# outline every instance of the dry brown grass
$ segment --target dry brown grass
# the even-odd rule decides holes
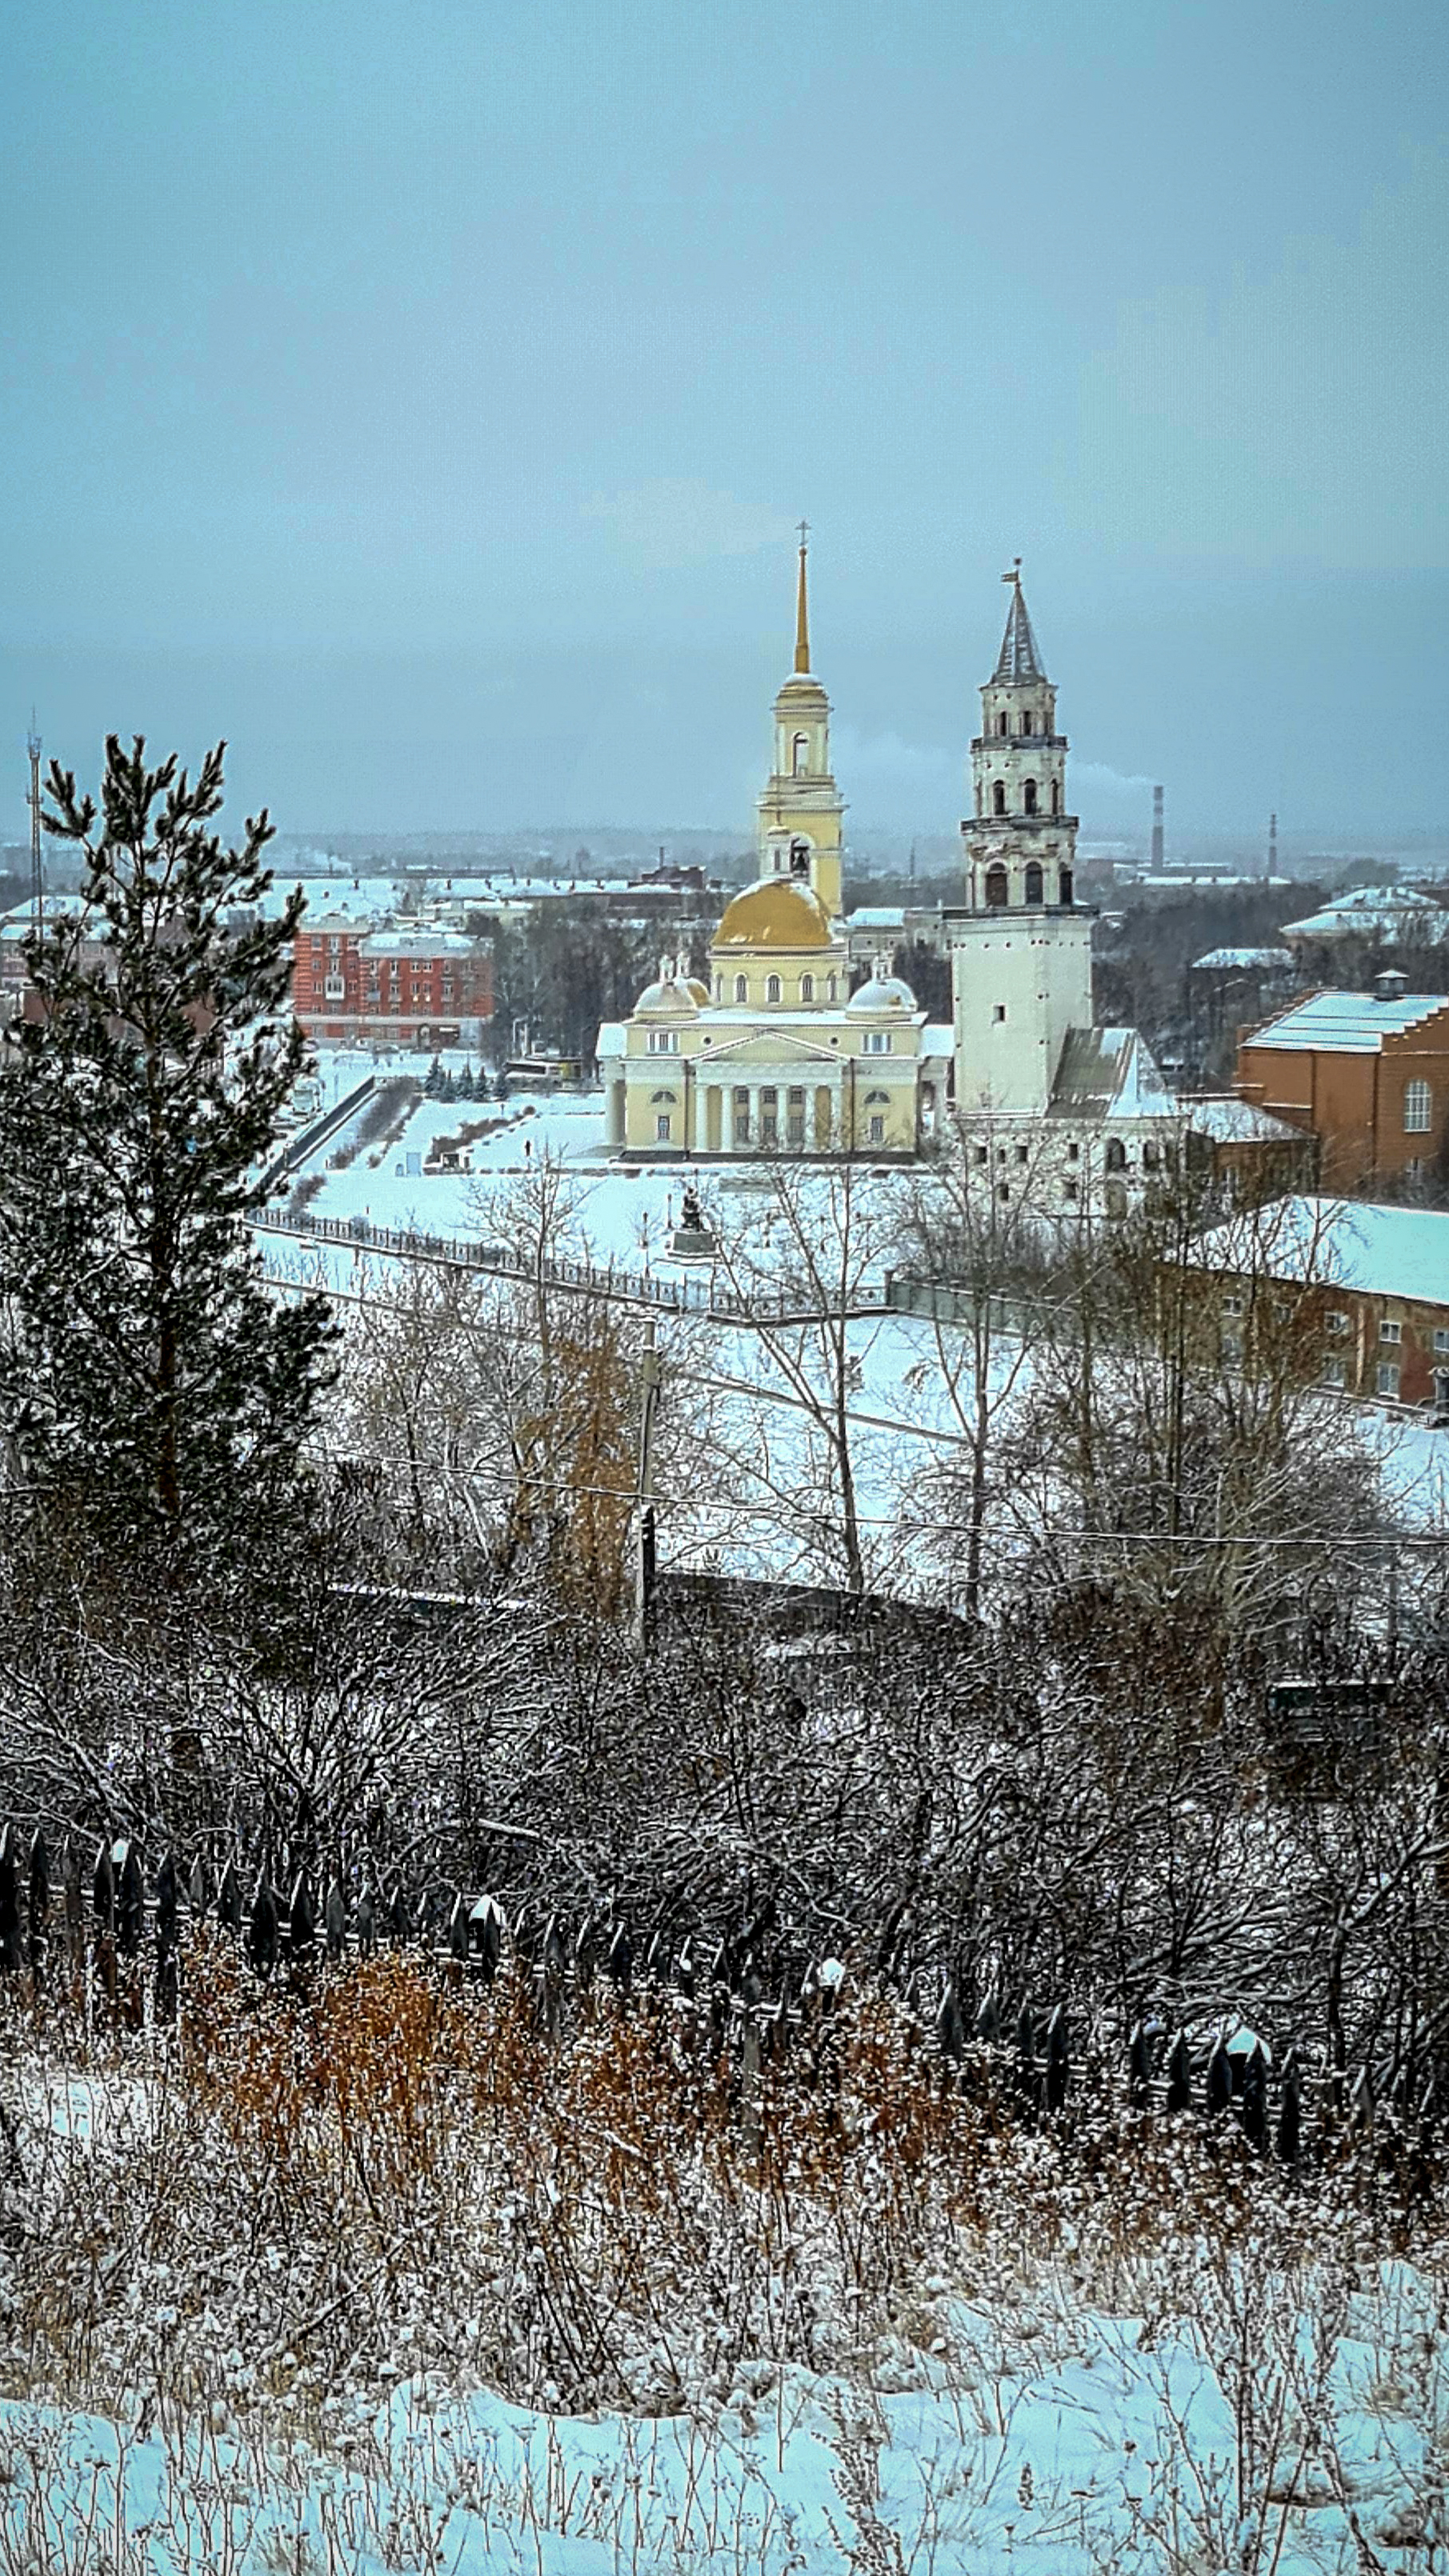
[[[605,1987],[569,2000],[563,2032],[548,2037],[526,1973],[508,1968],[491,1989],[457,1983],[402,1955],[261,1987],[218,1939],[188,1953],[180,2033],[94,2036],[17,2027],[11,2082],[25,2173],[7,2192],[12,2292],[0,2390],[174,2413],[280,2407],[315,2436],[335,2400],[423,2373],[444,2389],[488,2384],[529,2403],[667,2412],[720,2395],[750,2358],[861,2372],[884,2341],[941,2344],[950,2299],[998,2301],[1049,2264],[1098,2304],[1132,2306],[1147,2263],[1171,2270],[1180,2248],[1252,2237],[1295,2256],[1326,2227],[1384,2243],[1384,2212],[1348,2182],[1286,2195],[1230,2141],[1213,2147],[1192,2129],[1081,2101],[1066,2134],[1017,2127],[982,2058],[951,2081],[898,2002],[876,1991],[849,1996],[748,2084],[734,2043],[717,2049],[704,2008],[644,1990],[624,2005]],[[73,2115],[76,2085],[85,2087],[85,2135]]]

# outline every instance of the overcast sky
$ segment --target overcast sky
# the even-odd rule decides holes
[[[836,772],[858,822],[948,830],[1005,606],[998,575],[1015,553],[1074,752],[1074,801],[1096,831],[1144,821],[1159,777],[1177,829],[1259,834],[1273,805],[1290,833],[1449,836],[1445,423],[1449,416],[1449,14],[1442,0],[790,0],[386,0],[10,0],[0,33],[6,354],[0,495],[0,833],[23,830],[24,734],[33,698],[49,750],[91,773],[108,728],[191,754],[225,732],[236,793],[294,830],[749,824],[791,639],[792,521],[813,523],[814,661],[834,700]]]

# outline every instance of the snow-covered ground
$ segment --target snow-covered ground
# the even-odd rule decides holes
[[[425,2379],[402,2376],[386,2405],[332,2403],[326,2449],[197,2424],[162,2431],[0,2402],[0,2564],[85,2576],[191,2576],[329,2572],[329,2576],[614,2576],[672,2570],[683,2576],[997,2576],[1016,2564],[1054,2576],[1274,2570],[1285,2576],[1433,2566],[1444,2392],[1435,2345],[1433,2288],[1399,2266],[1364,2281],[1325,2341],[1320,2317],[1291,2318],[1270,2284],[1256,2304],[1266,2339],[1244,2351],[1181,2318],[1074,2308],[1067,2286],[997,2311],[941,2300],[930,2350],[901,2337],[880,2348],[868,2373],[848,2380],[762,2361],[742,2363],[722,2405],[663,2417],[550,2415],[482,2392],[459,2400]]]
[[[601,1094],[516,1094],[505,1103],[421,1100],[388,1143],[360,1147],[344,1170],[325,1166],[352,1142],[366,1110],[324,1146],[302,1177],[321,1177],[308,1202],[308,1214],[448,1237],[483,1238],[507,1232],[508,1194],[547,1157],[567,1169],[572,1203],[568,1245],[600,1264],[665,1279],[699,1278],[698,1266],[673,1260],[668,1241],[680,1214],[685,1177],[677,1168],[620,1165],[604,1142]],[[701,1353],[699,1327],[692,1327],[690,1368],[710,1393],[714,1431],[740,1468],[728,1501],[708,1502],[708,1486],[661,1501],[665,1546],[676,1562],[727,1559],[762,1573],[796,1565],[799,1528],[778,1531],[780,1494],[810,1482],[809,1429],[796,1398],[760,1336],[721,1324]],[[862,1318],[850,1327],[851,1424],[858,1443],[859,1509],[878,1560],[914,1548],[910,1499],[924,1470],[949,1467],[961,1454],[961,1429],[942,1379],[934,1330],[922,1320],[893,1315]],[[1388,1486],[1412,1526],[1429,1533],[1449,1527],[1449,1434],[1413,1417],[1360,1406],[1351,1419],[1383,1459]],[[274,1235],[264,1238],[268,1270],[277,1280],[322,1281],[341,1297],[387,1297],[390,1264],[372,1246],[327,1246]],[[718,1222],[756,1222],[767,1198],[747,1170],[728,1168],[701,1178]],[[435,1140],[487,1123],[488,1132],[473,1138],[471,1174],[422,1175]],[[323,1055],[324,1078],[335,1098],[367,1069],[356,1056]],[[886,1172],[865,1184],[883,1213],[904,1205],[908,1176]],[[1020,1366],[1013,1346],[1002,1336],[993,1365],[996,1388]],[[426,1071],[420,1060],[380,1067],[381,1075]],[[1030,1366],[1020,1368],[1017,1393],[1028,1391]],[[467,1059],[459,1053],[443,1060],[456,1073]]]

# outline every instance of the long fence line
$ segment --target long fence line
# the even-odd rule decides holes
[[[807,2079],[828,2080],[829,2037],[854,1976],[842,1961],[785,1956],[758,1919],[725,1934],[656,1932],[641,1946],[619,1915],[590,1915],[574,1928],[560,1912],[522,1914],[511,1926],[496,1896],[437,1883],[420,1889],[365,1887],[351,1896],[336,1876],[320,1890],[306,1870],[277,1872],[199,1853],[186,1870],[170,1850],[149,1870],[134,1839],[103,1840],[86,1862],[79,1836],[67,1835],[55,1857],[41,1828],[23,1836],[10,1822],[0,1828],[0,1994],[78,2000],[91,2028],[133,2032],[175,2024],[180,2011],[185,1933],[208,1925],[232,1946],[258,1987],[304,1989],[310,1978],[387,1952],[406,1953],[451,1986],[487,1988],[512,1978],[542,2035],[560,2042],[603,2001],[616,2011],[667,2011],[696,2051],[729,2060],[746,2106],[764,2069],[795,2060]],[[1132,2111],[1232,2123],[1255,2154],[1291,2168],[1349,2142],[1370,2143],[1388,2166],[1426,2172],[1444,2134],[1435,2070],[1404,2066],[1381,2102],[1370,2067],[1325,2069],[1315,2081],[1316,2117],[1296,2047],[1278,2064],[1259,2035],[1228,2020],[1196,2034],[1144,2014],[1127,2035],[1104,2033],[1063,2004],[1010,2006],[990,1990],[973,2005],[943,1968],[928,1993],[916,1973],[903,1989],[927,2079],[982,2087],[1017,2121],[1051,2123],[1068,2136],[1077,2103],[1104,2083]]]
[[[859,1283],[840,1307],[810,1308],[785,1292],[744,1296],[717,1281],[714,1274],[669,1279],[651,1271],[527,1251],[486,1239],[449,1237],[377,1224],[365,1217],[327,1218],[304,1211],[293,1214],[263,1210],[249,1220],[255,1229],[383,1257],[490,1275],[659,1310],[693,1314],[744,1328],[821,1321],[827,1311],[831,1318],[880,1315],[898,1310],[897,1283],[891,1273]]]
[[[266,1186],[273,1186],[302,1167],[328,1138],[349,1122],[376,1090],[378,1077],[370,1073],[344,1095],[317,1115],[279,1151],[263,1175]]]

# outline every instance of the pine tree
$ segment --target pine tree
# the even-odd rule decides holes
[[[83,911],[32,935],[25,952],[34,1000],[0,1060],[0,1398],[14,1476],[47,1531],[101,1549],[113,1567],[218,1574],[245,1554],[247,1530],[272,1529],[305,1485],[302,1452],[327,1375],[333,1328],[322,1297],[276,1301],[267,1293],[245,1219],[268,1195],[263,1173],[307,1045],[286,1004],[301,894],[266,918],[268,815],[248,820],[238,849],[209,828],[221,805],[224,744],[205,755],[194,782],[173,756],[150,769],[139,736],[130,752],[109,737],[100,808],[53,762],[45,829],[84,854]]]

